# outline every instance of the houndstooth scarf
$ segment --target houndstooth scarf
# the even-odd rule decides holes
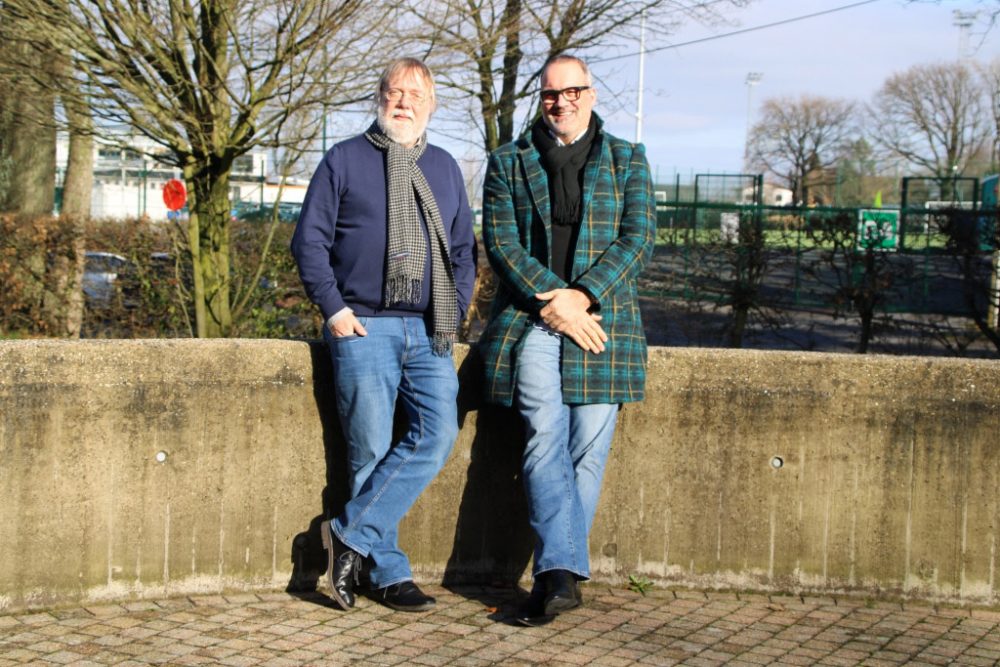
[[[412,148],[405,147],[386,136],[375,121],[365,133],[365,137],[377,148],[387,154],[388,224],[385,289],[383,305],[387,308],[400,303],[418,303],[421,299],[427,247],[420,218],[421,211],[429,231],[431,256],[431,295],[433,318],[433,352],[439,355],[449,354],[456,335],[458,314],[455,285],[448,241],[434,196],[422,172],[415,164],[426,148],[426,135]]]

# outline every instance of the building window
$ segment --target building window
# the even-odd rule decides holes
[[[232,171],[235,173],[246,174],[253,174],[254,170],[253,159],[252,155],[243,155],[236,158],[233,163],[233,167]]]

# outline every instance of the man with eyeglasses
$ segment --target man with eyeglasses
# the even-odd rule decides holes
[[[653,191],[643,146],[608,135],[593,109],[597,96],[586,63],[565,54],[548,60],[541,75],[541,116],[526,134],[491,154],[484,186],[483,235],[487,257],[500,282],[490,319],[479,342],[486,369],[486,399],[491,402],[516,407],[525,423],[526,439],[522,468],[531,524],[536,534],[532,591],[515,613],[517,622],[537,626],[582,603],[578,582],[590,577],[588,540],[620,404],[644,398],[646,343],[637,301],[637,277],[652,254],[655,227]]]
[[[321,524],[322,540],[328,552],[327,580],[334,601],[345,610],[353,607],[361,568],[366,568],[373,598],[395,610],[426,611],[436,602],[415,585],[408,559],[398,544],[398,523],[445,463],[458,432],[457,401],[458,383],[451,352],[458,325],[469,304],[475,275],[476,251],[471,212],[461,171],[447,151],[427,143],[426,128],[436,103],[431,71],[420,60],[405,58],[391,62],[380,78],[376,93],[376,119],[364,133],[333,146],[324,157],[311,180],[291,245],[307,295],[319,308],[325,323],[322,331],[332,359],[336,405],[347,446],[351,498],[338,516]],[[393,418],[397,402],[409,421],[403,437],[393,441]]]

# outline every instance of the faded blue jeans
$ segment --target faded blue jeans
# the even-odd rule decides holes
[[[523,417],[526,428],[526,446],[522,462],[523,479],[528,501],[530,523],[536,534],[533,576],[555,569],[568,570],[583,579],[589,578],[589,534],[598,503],[605,465],[609,454],[617,417],[618,404],[567,405],[563,403],[560,368],[562,339],[560,335],[535,327],[530,330],[517,358],[516,371],[515,406]]]
[[[398,545],[398,523],[445,463],[458,433],[457,408],[458,380],[451,355],[434,356],[425,323],[421,317],[358,317],[368,336],[334,337],[326,326],[323,332],[331,353],[337,409],[347,443],[351,498],[340,515],[332,520],[333,531],[343,544],[374,561],[369,575],[373,586],[378,588],[413,579],[409,561]],[[398,442],[392,443],[393,417],[398,397],[408,419],[408,429]]]

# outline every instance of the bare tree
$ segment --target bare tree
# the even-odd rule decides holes
[[[287,120],[297,112],[348,104],[368,94],[380,59],[369,59],[382,31],[392,28],[382,4],[357,0],[207,0],[194,4],[180,0],[157,0],[153,2],[65,0],[59,1],[5,0],[4,6],[30,27],[19,34],[19,40],[72,55],[76,78],[59,80],[60,93],[77,87],[100,129],[113,125],[129,126],[166,150],[155,159],[180,168],[188,187],[189,220],[186,237],[193,267],[196,332],[199,337],[227,335],[232,329],[229,220],[229,175],[234,159],[259,146],[274,146],[303,140],[286,132]]]
[[[884,238],[881,228],[876,228],[867,236],[859,236],[857,218],[852,211],[841,209],[833,212],[822,211],[810,212],[805,229],[806,237],[814,248],[802,268],[804,276],[809,277],[808,296],[830,308],[834,318],[857,316],[860,326],[855,352],[866,354],[878,331],[892,328],[892,316],[887,307],[890,302],[900,300],[899,288],[913,281],[914,263],[910,256],[890,252],[882,248]]]
[[[993,172],[1000,170],[1000,56],[990,62],[978,65],[978,69],[988,104],[990,109],[992,122],[991,163],[990,167]]]
[[[567,53],[585,57],[638,46],[637,34],[641,20],[646,20],[649,34],[665,36],[684,20],[721,21],[726,9],[747,5],[750,0],[476,0],[441,0],[428,7],[427,3],[409,0],[410,14],[429,44],[427,57],[433,64],[448,108],[465,108],[455,133],[482,147],[487,153],[514,139],[534,117],[536,95],[542,65],[550,56]],[[480,318],[493,295],[493,277],[486,263],[481,263],[472,302],[461,333],[468,334],[473,320]],[[439,118],[436,130],[441,131],[444,118]],[[468,132],[470,127],[476,127],[476,134]]]
[[[866,138],[858,138],[847,146],[836,166],[836,179],[832,199],[835,206],[870,206],[875,199],[898,191],[899,185],[898,179],[890,175],[890,171],[879,161],[871,143]]]
[[[469,118],[479,131],[480,144],[488,152],[514,139],[518,132],[518,113],[530,121],[532,110],[524,107],[533,103],[541,67],[548,57],[564,52],[586,57],[591,54],[605,55],[619,47],[638,48],[637,32],[643,15],[650,35],[666,36],[685,20],[720,21],[726,9],[747,5],[749,0],[483,0],[479,2],[464,0],[443,0],[431,6],[412,0],[410,10],[430,42],[429,55],[437,67],[439,82],[458,99],[476,100],[478,108],[469,107]]]
[[[894,156],[935,177],[944,187],[953,178],[964,174],[974,159],[980,157],[988,139],[988,125],[983,108],[983,91],[971,67],[963,62],[915,66],[904,72],[892,75],[877,93],[868,111],[879,131],[871,133],[873,141]]]
[[[857,136],[855,106],[853,102],[816,96],[804,95],[798,99],[784,97],[767,99],[761,107],[760,120],[752,126],[748,140],[748,152],[749,166],[779,180],[792,190],[795,202],[810,203],[810,189],[830,184],[835,177],[835,165]]]
[[[54,92],[56,79],[72,76],[72,63],[67,54],[55,52],[41,45],[20,41],[23,20],[11,11],[0,8],[0,38],[5,52],[0,60],[0,79],[7,94],[0,98],[0,115],[12,121],[16,115],[19,121],[6,124],[11,133],[7,138],[9,146],[28,139],[29,151],[20,151],[18,163],[14,164],[10,155],[11,167],[19,173],[40,171],[39,177],[18,180],[18,189],[29,189],[31,192],[14,195],[24,201],[38,202],[30,208],[32,213],[46,214],[51,212],[54,184],[55,132],[59,127]],[[58,101],[69,127],[69,156],[64,182],[64,198],[62,212],[77,217],[89,216],[92,176],[92,124],[87,106],[80,102],[81,91],[69,89]],[[30,141],[33,135],[44,141],[44,148]],[[52,161],[38,159],[40,151],[50,156]]]

